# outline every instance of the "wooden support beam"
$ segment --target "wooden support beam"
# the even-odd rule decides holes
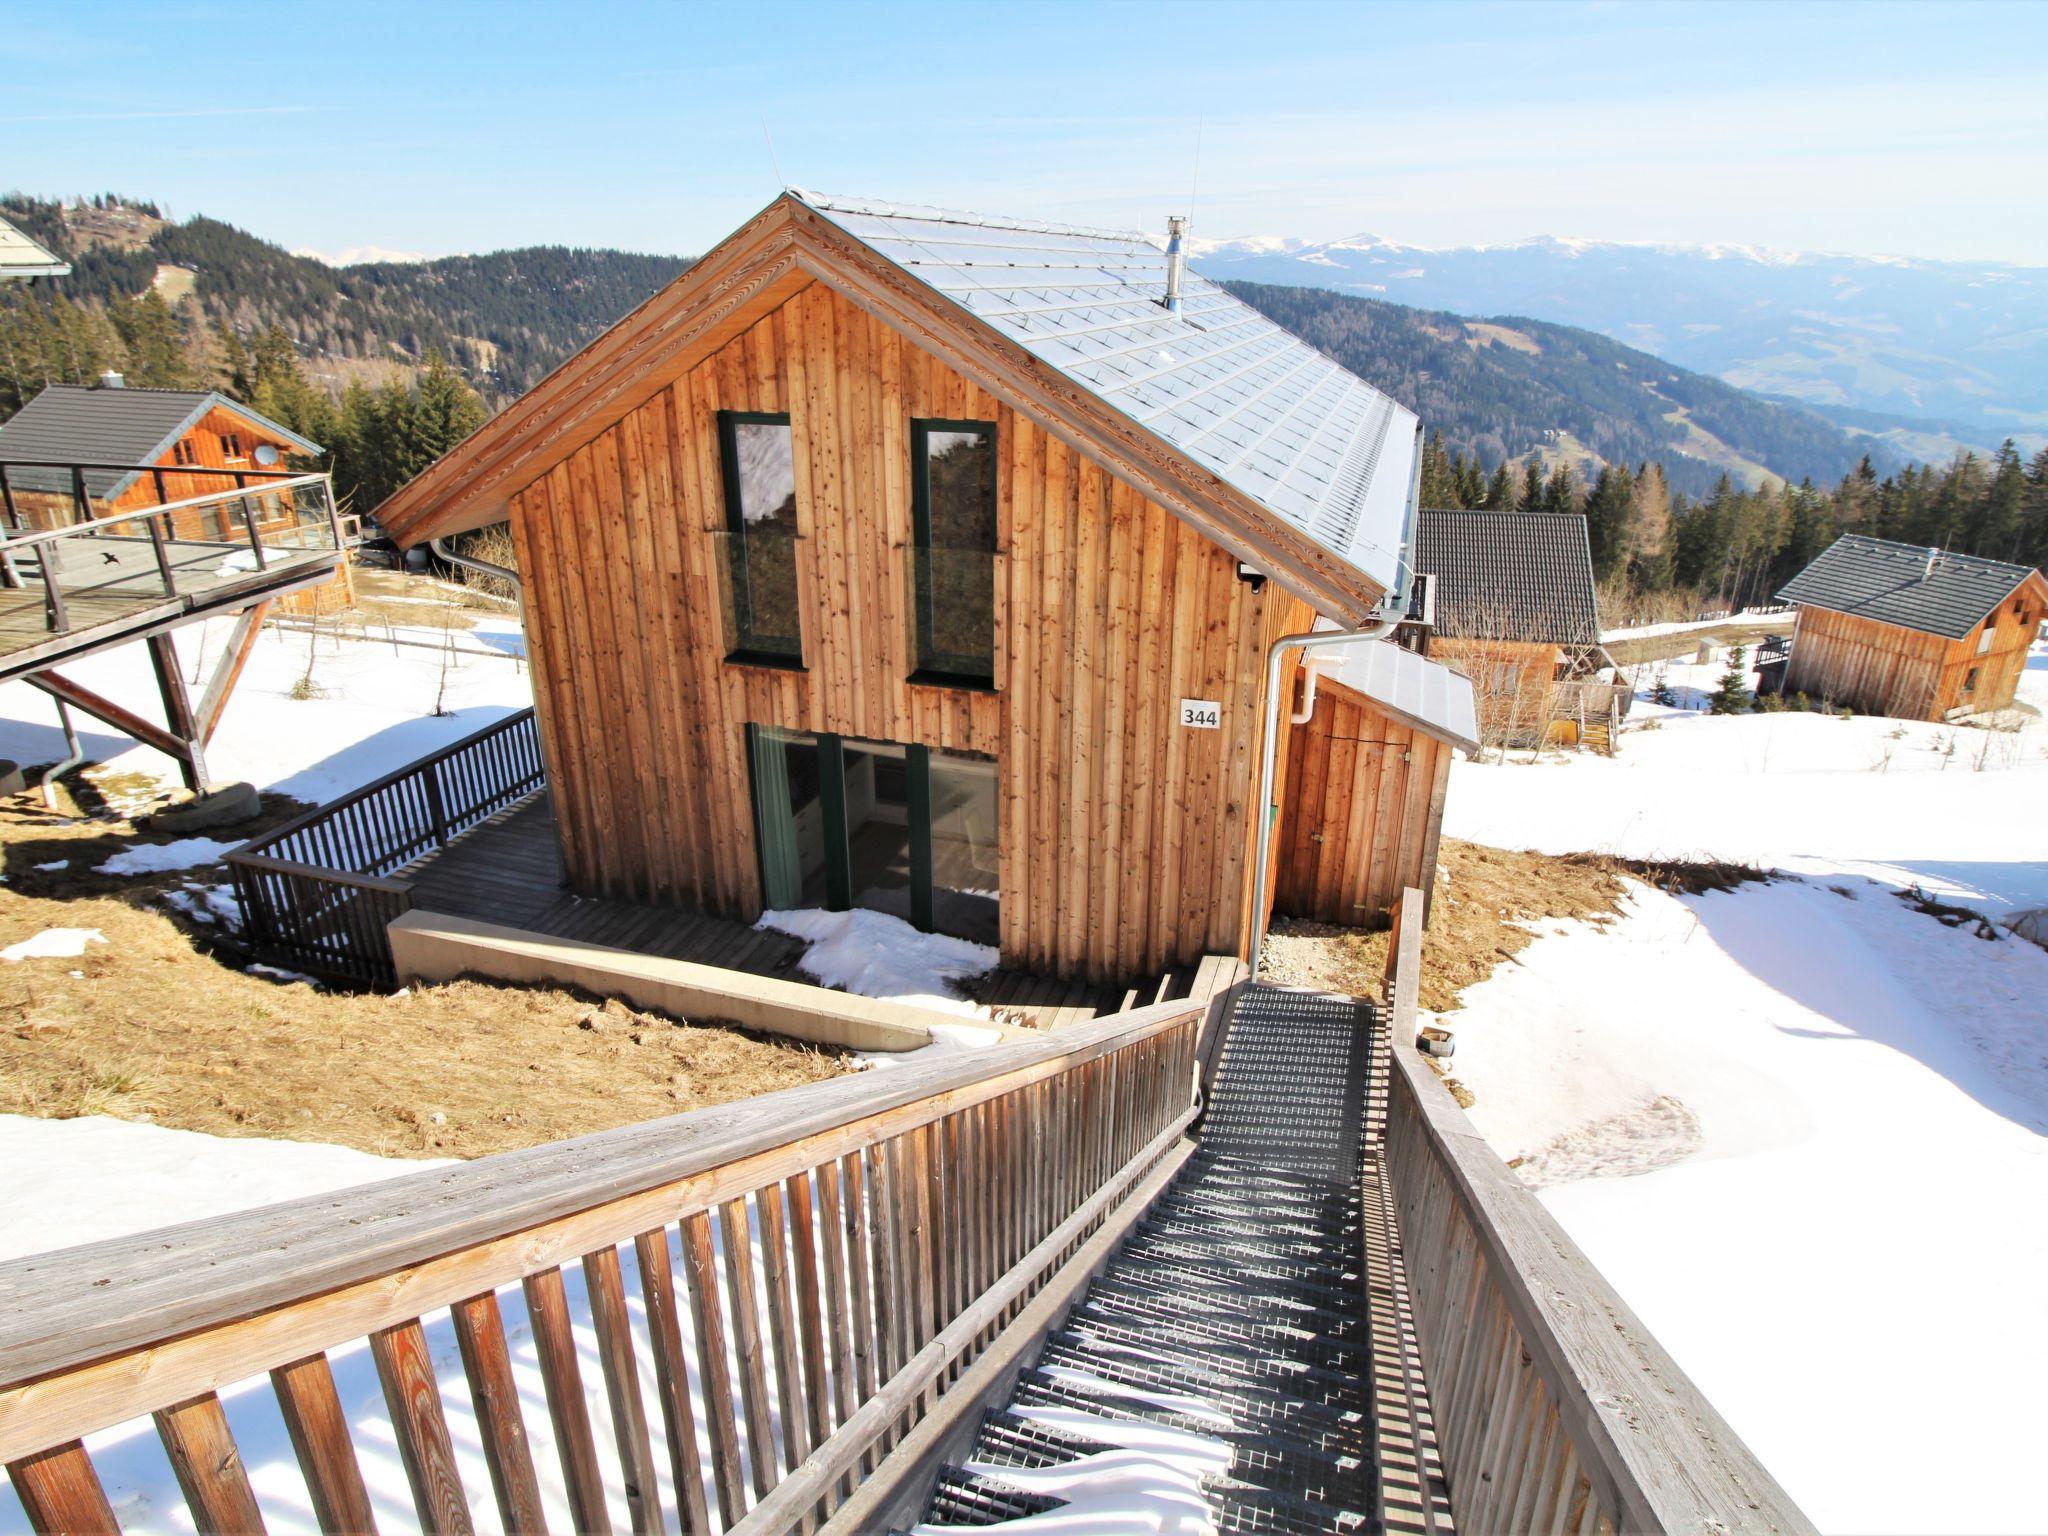
[[[242,612],[230,636],[227,650],[217,663],[197,710],[198,738],[202,746],[210,743],[229,699],[252,652],[263,623],[276,599],[267,598]]]
[[[180,670],[173,637],[168,630],[148,635],[146,640],[171,734],[186,747],[179,757],[181,775],[187,788],[199,794],[206,790],[208,779],[204,763],[199,726]]]
[[[185,764],[189,759],[189,746],[164,729],[53,671],[47,670],[26,677],[24,681],[115,729]]]

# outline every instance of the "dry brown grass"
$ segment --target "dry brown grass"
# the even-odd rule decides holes
[[[1602,854],[1553,855],[1499,849],[1453,839],[1443,840],[1431,923],[1423,947],[1420,1006],[1438,1014],[1456,1010],[1460,991],[1483,980],[1536,939],[1529,925],[1548,920],[1609,921],[1618,914],[1626,875],[1676,894],[1727,889],[1762,873],[1736,864],[1630,860]],[[1390,936],[1283,919],[1274,925],[1266,973],[1275,980],[1362,995],[1378,995]]]
[[[0,1111],[58,1117],[102,1113],[201,1132],[329,1142],[394,1156],[480,1156],[837,1076],[850,1068],[842,1056],[713,1024],[683,1024],[564,990],[525,989],[468,981],[391,996],[337,994],[244,972],[208,952],[213,930],[163,909],[162,896],[189,883],[219,884],[225,872],[205,869],[128,879],[98,875],[93,867],[137,840],[131,824],[109,816],[63,824],[30,795],[0,801],[0,845],[9,884],[0,890],[0,947],[53,927],[97,929],[108,939],[77,958],[34,958],[0,966]],[[85,810],[101,797],[81,787]],[[62,859],[65,870],[35,869]]]

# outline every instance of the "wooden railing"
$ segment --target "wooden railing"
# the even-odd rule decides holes
[[[1397,906],[1390,955],[1391,1075],[1384,1156],[1443,1472],[1457,1529],[1482,1532],[1808,1532],[1812,1527],[1798,1508],[1541,1204],[1481,1138],[1416,1046],[1423,896],[1411,888]]]
[[[410,885],[390,875],[544,786],[545,776],[534,712],[528,707],[240,846],[225,857],[244,918],[244,940],[250,948],[293,968],[351,985],[388,986],[394,982],[386,925],[410,909]]]
[[[150,1414],[198,1530],[261,1530],[264,1500],[312,1511],[323,1531],[470,1530],[477,1505],[491,1499],[507,1530],[661,1530],[671,1517],[687,1532],[815,1530],[870,1470],[911,1449],[919,1422],[1047,1285],[1077,1249],[1128,1222],[1145,1195],[1124,1196],[1187,1145],[1201,1008],[1173,1002],[1064,1031],[1052,1039],[957,1053],[324,1196],[0,1265],[0,1459],[37,1531],[112,1532],[120,1489],[104,1487],[86,1439]],[[259,1422],[264,1376],[290,1436],[291,1461],[262,1468],[260,1502],[230,1422]],[[335,1378],[366,1338],[386,1410],[377,1423],[351,1422]],[[412,1508],[394,1510],[389,1482],[366,1476],[358,1448],[394,1446]],[[528,1329],[541,1389],[523,1388],[511,1360]],[[559,1481],[529,1437],[539,1411],[550,1427]],[[434,1369],[453,1345],[469,1390]],[[608,1423],[616,1459],[599,1457],[595,1424]],[[579,1366],[578,1336],[596,1343]]]

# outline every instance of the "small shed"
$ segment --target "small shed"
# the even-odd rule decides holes
[[[1844,535],[1781,589],[1779,599],[1799,607],[1782,688],[1870,714],[1936,721],[2011,705],[2032,643],[2048,610],[2048,579],[2033,567],[1860,535]]]
[[[1314,694],[1291,720],[1278,843],[1274,911],[1284,915],[1358,927],[1378,926],[1406,886],[1432,893],[1453,750],[1478,751],[1479,731],[1473,683],[1460,672],[1387,642],[1363,642],[1339,652],[1340,660],[1311,662],[1299,687]]]

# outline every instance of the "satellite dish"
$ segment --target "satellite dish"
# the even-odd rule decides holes
[[[254,457],[256,463],[266,468],[277,465],[280,461],[280,451],[272,444],[263,444],[256,447]]]

